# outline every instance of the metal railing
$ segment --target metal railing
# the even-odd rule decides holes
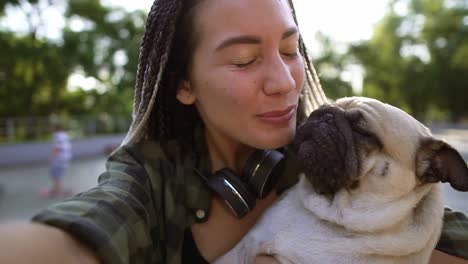
[[[80,138],[98,135],[111,134],[119,134],[126,133],[131,123],[131,115],[125,116],[117,116],[105,114],[90,116],[66,116],[60,117],[52,115],[47,117],[41,116],[35,116],[18,118],[14,117],[8,118],[0,118],[0,144],[50,140],[55,124],[60,124],[68,131],[72,138]]]

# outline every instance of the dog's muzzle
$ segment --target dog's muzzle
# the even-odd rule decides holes
[[[339,107],[331,105],[324,105],[312,113],[304,124],[300,125],[297,130],[293,145],[299,159],[304,167],[304,172],[307,178],[312,184],[317,193],[329,196],[333,196],[338,190],[356,185],[358,181],[360,162],[352,124],[353,119],[346,115],[346,111]]]

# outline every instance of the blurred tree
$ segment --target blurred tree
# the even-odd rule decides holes
[[[321,48],[321,51],[318,56],[314,56],[313,62],[319,76],[322,85],[325,92],[329,98],[334,99],[347,96],[353,96],[353,90],[350,83],[342,78],[342,74],[346,69],[347,66],[351,63],[348,59],[346,52],[340,53],[337,48],[337,44],[333,42],[331,38],[319,32],[316,36],[317,41]]]
[[[353,45],[350,50],[353,55],[361,62],[365,69],[365,75],[363,89],[363,95],[379,99],[392,104],[405,108],[414,114],[416,114],[414,109],[415,105],[409,103],[406,97],[411,95],[417,91],[415,84],[409,85],[406,82],[405,74],[409,68],[404,57],[399,53],[405,40],[397,33],[402,24],[403,18],[397,15],[392,8],[376,27],[374,30],[373,37],[368,41]],[[413,57],[408,60],[415,64],[419,61]]]
[[[18,0],[0,0],[0,16],[3,16],[4,14],[5,9],[8,4],[18,4]]]
[[[459,77],[468,74],[468,12],[468,1],[420,0],[392,0],[389,5],[388,12],[374,30],[373,37],[368,41],[353,45],[350,51],[362,64],[365,69],[363,95],[377,98],[404,108],[419,119],[425,119],[431,107],[448,110],[451,114],[453,121],[457,121],[468,112],[465,101],[468,97],[468,79]],[[397,5],[406,6],[408,13],[403,16],[395,11]]]
[[[68,76],[67,63],[61,55],[61,50],[60,46],[45,39],[38,38],[38,32],[44,29],[43,16],[42,18],[43,11],[47,6],[40,6],[38,1],[33,1],[17,0],[7,1],[3,0],[0,4],[2,12],[7,5],[17,5],[26,18],[27,30],[20,35],[6,30],[0,31],[0,97],[4,101],[0,106],[0,116],[17,116],[38,115],[47,113],[56,110],[59,104],[59,99],[67,80]],[[53,1],[49,1],[47,5],[51,6]]]
[[[74,61],[74,69],[96,79],[102,87],[102,91],[98,93],[90,93],[94,98],[94,103],[88,108],[94,112],[125,113],[130,113],[132,108],[133,87],[136,77],[136,71],[139,53],[140,40],[144,29],[145,14],[141,11],[129,12],[122,9],[104,7],[99,0],[70,0],[66,14],[68,22],[64,32],[64,53]],[[84,26],[80,29],[73,28],[73,23],[81,22]]]
[[[468,99],[468,63],[468,1],[464,0],[412,0],[410,5],[411,11],[415,15],[424,17],[424,26],[421,32],[420,38],[427,46],[431,58],[429,71],[432,75],[431,79],[435,88],[433,98],[436,105],[443,109],[448,109],[451,114],[451,119],[455,122],[460,121],[463,116],[468,116],[468,109],[467,105]]]
[[[43,11],[47,8],[54,8],[54,4],[64,3],[58,0],[38,0],[34,1],[18,0],[5,1],[1,0],[0,5],[1,15],[6,6],[15,7],[17,12],[22,12],[28,21],[28,29],[26,33],[21,34],[11,32],[6,29],[0,30],[0,96],[3,102],[0,106],[0,116],[19,116],[46,115],[53,112],[94,113],[106,112],[118,114],[131,112],[133,91],[140,40],[143,30],[145,15],[142,11],[128,12],[122,9],[102,6],[99,0],[68,0],[65,16],[66,25],[63,30],[62,39],[58,41],[38,36],[44,24],[39,21],[46,19]],[[88,87],[87,91],[76,92],[67,90],[68,78],[74,74],[81,74],[87,77],[93,77],[96,81],[96,87]],[[85,84],[75,83],[79,88]]]
[[[0,105],[0,116],[22,116],[46,114],[57,109],[60,97],[67,80],[69,72],[67,70],[66,63],[61,55],[61,49],[57,45],[33,38],[32,36],[18,37],[8,33],[2,32],[0,35],[0,43],[2,54],[0,57],[0,98],[4,101]]]

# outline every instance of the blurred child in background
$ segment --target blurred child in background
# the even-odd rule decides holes
[[[71,190],[65,189],[63,187],[63,177],[68,166],[72,156],[71,149],[71,145],[68,133],[64,130],[63,126],[59,123],[54,125],[53,142],[53,146],[48,158],[49,162],[49,175],[52,181],[52,185],[50,189],[44,189],[40,191],[40,195],[45,198],[61,196],[67,196],[71,194]]]

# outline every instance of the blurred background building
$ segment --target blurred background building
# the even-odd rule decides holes
[[[0,0],[0,220],[12,218],[25,218],[52,201],[37,199],[37,190],[47,183],[47,153],[50,147],[52,125],[58,122],[63,123],[73,140],[74,161],[64,181],[78,191],[91,187],[104,167],[105,156],[119,145],[131,121],[132,100],[140,42],[147,13],[153,0]],[[348,1],[330,0],[324,1],[294,0],[303,37],[309,49],[327,95],[333,99],[344,96],[361,95],[373,97],[402,108],[429,126],[440,136],[454,144],[468,159],[468,0],[368,0]],[[448,189],[451,204],[468,212],[461,201],[467,198],[467,194],[453,193]]]

